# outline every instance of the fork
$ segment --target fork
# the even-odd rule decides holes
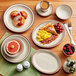
[[[68,24],[68,28],[71,34],[72,34],[72,26],[70,21]]]
[[[76,43],[74,42],[72,37],[69,31],[67,24],[64,23],[64,25],[67,31],[71,41],[71,44],[76,45]]]
[[[69,31],[73,30],[72,29],[72,26],[70,21],[68,24]]]

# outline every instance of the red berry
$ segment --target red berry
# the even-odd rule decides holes
[[[71,54],[74,54],[72,53],[74,52],[70,51]]]
[[[67,52],[68,55],[70,55],[70,52]]]
[[[22,19],[22,17],[19,17],[20,22]]]
[[[69,46],[72,46],[72,44],[69,44]]]
[[[21,22],[19,22],[18,25],[19,26],[23,25],[23,23]]]
[[[57,23],[57,25],[60,25],[60,23]]]
[[[62,48],[65,50],[66,50],[66,47]]]
[[[66,48],[70,49],[72,47],[69,46]]]

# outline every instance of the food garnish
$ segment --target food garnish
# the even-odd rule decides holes
[[[58,34],[62,33],[64,29],[63,28],[60,23],[58,23],[54,25],[55,29]]]

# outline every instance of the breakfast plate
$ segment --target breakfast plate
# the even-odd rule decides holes
[[[43,49],[39,49],[38,51],[33,54],[31,60],[34,67],[39,71],[43,73],[49,74],[53,74],[59,71],[61,67],[61,62],[59,57],[55,54],[50,51]]]
[[[53,7],[51,3],[50,2],[50,6],[46,12],[43,12],[40,7],[40,3],[42,2],[39,2],[36,6],[36,10],[39,15],[42,16],[48,16],[52,13],[53,9]]]
[[[1,53],[4,59],[12,63],[17,63],[22,61],[28,57],[30,53],[31,49],[29,41],[23,36],[19,35],[12,35],[8,37],[3,41],[3,42],[1,46]],[[10,57],[4,52],[5,48],[4,50],[5,43],[7,43],[12,40],[20,40],[21,39],[23,44],[21,44],[25,46],[23,46],[23,50],[21,54],[15,57]]]
[[[10,30],[17,33],[20,33],[25,31],[28,30],[33,24],[34,23],[34,14],[30,7],[27,6],[23,4],[15,4],[9,7],[5,12],[3,18],[5,25]],[[19,27],[16,27],[17,23],[19,24]],[[13,14],[12,16],[13,16],[13,18],[11,18],[11,14]],[[23,24],[23,26],[20,25]],[[24,15],[25,15],[25,18]],[[26,15],[28,15],[26,16]],[[21,23],[21,22],[23,22]],[[23,13],[22,13],[23,12]],[[14,13],[14,14],[13,13]],[[15,18],[14,18],[15,17]],[[27,18],[26,17],[27,17]],[[20,23],[19,23],[20,22]]]
[[[49,20],[49,21],[46,21],[38,25],[33,31],[32,33],[32,39],[35,44],[38,45],[39,47],[42,47],[42,48],[51,48],[57,46],[64,39],[66,31],[64,25],[60,22],[55,20]],[[61,28],[62,29],[61,32],[59,32],[60,31],[60,29],[58,29],[58,28]],[[57,26],[58,28],[55,27],[54,26]],[[47,28],[48,26],[49,28]],[[50,25],[50,28],[49,25]],[[46,28],[47,28],[47,29]],[[56,29],[55,28],[56,28]],[[56,30],[57,29],[57,30]],[[51,33],[50,32],[51,32]],[[57,33],[58,32],[58,33]]]

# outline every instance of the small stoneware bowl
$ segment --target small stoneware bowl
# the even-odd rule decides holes
[[[64,4],[57,7],[59,8],[56,9],[56,13],[57,17],[63,20],[69,19],[72,15],[73,12],[71,7],[67,5]]]
[[[75,49],[74,45],[70,44],[65,44],[63,48],[63,52],[66,56],[70,56],[74,54],[75,50]]]
[[[4,52],[7,56],[12,57],[16,57],[22,53],[23,51],[23,46],[24,46],[21,40],[17,40],[21,43],[21,46],[19,52],[18,52],[15,54],[9,54],[6,49],[7,42],[5,45],[4,48]]]

